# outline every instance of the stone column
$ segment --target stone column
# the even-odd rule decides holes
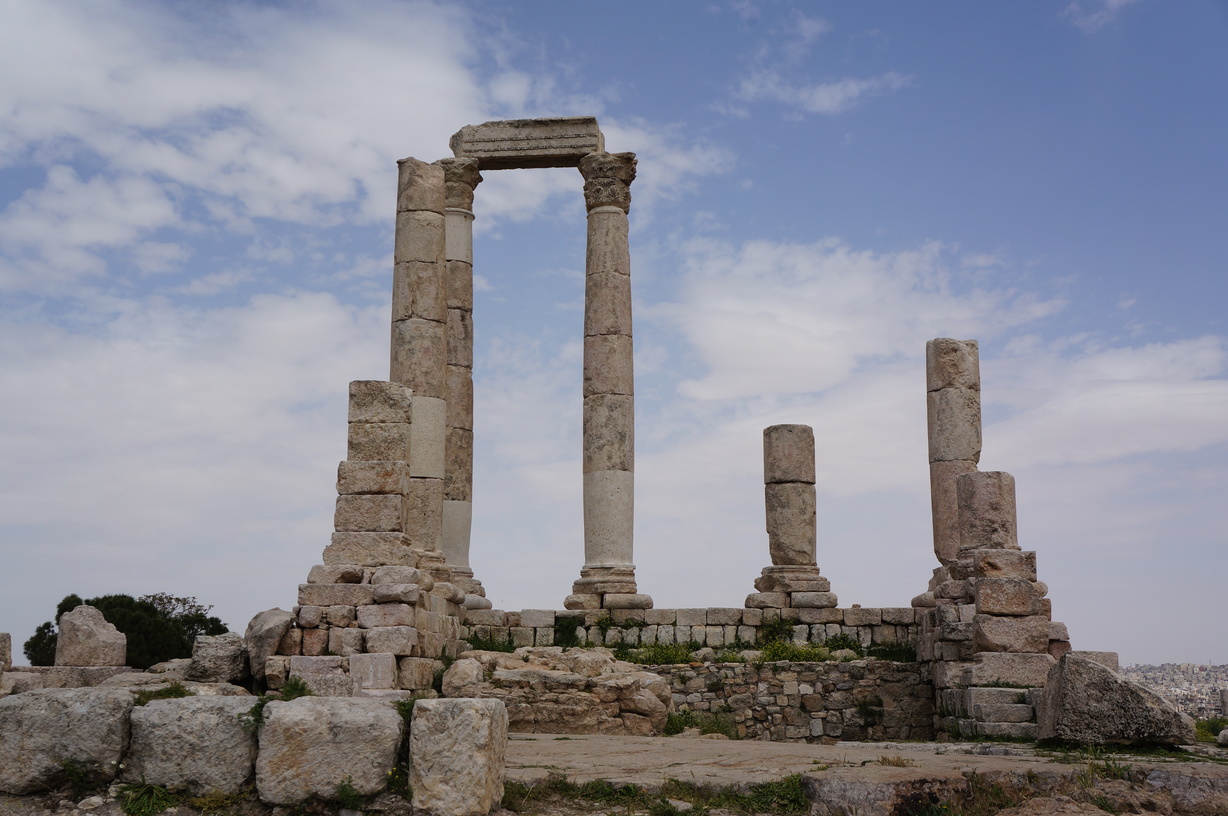
[[[473,280],[472,235],[474,189],[482,180],[476,158],[445,158],[434,163],[443,168],[446,188],[445,231],[447,338],[446,398],[447,403],[442,543],[445,560],[453,575],[452,581],[466,591],[466,606],[470,608],[491,608],[481,583],[474,579],[470,561],[473,465]]]
[[[976,471],[981,451],[981,423],[979,357],[977,341],[937,338],[926,344],[927,414],[934,552],[943,567],[948,567],[955,559],[960,546],[958,505],[956,493],[956,479],[961,474]]]
[[[583,478],[585,565],[565,604],[569,609],[614,608],[651,608],[651,597],[638,594],[634,577],[633,544],[634,401],[629,243],[628,234],[629,186],[635,177],[636,160],[633,153],[596,153],[587,154],[579,163],[588,213],[583,382]]]
[[[752,608],[835,607],[838,599],[830,591],[830,582],[819,574],[816,555],[816,539],[815,444],[813,430],[809,425],[772,425],[763,431],[766,529],[768,534],[771,566],[764,569],[754,584],[759,591],[748,596],[745,605]]]
[[[409,464],[409,478],[404,497],[407,534],[413,547],[427,552],[419,566],[430,569],[443,568],[442,527],[446,437],[447,327],[445,237],[445,176],[442,168],[410,158],[398,162],[399,173],[394,258],[391,360],[390,379],[413,389]]]

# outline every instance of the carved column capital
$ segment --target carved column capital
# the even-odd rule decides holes
[[[468,210],[472,210],[475,187],[483,180],[478,168],[479,164],[477,159],[468,157],[455,157],[441,159],[433,163],[443,168],[445,177],[446,199],[446,207]]]
[[[579,161],[579,169],[585,180],[584,191],[586,206],[589,211],[602,206],[615,206],[628,213],[631,201],[629,187],[635,177],[637,160],[634,153],[612,153],[599,152],[586,155]]]

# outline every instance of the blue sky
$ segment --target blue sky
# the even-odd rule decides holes
[[[924,341],[941,335],[980,340],[986,427],[981,469],[1011,471],[1018,481],[1021,545],[1038,552],[1040,575],[1077,648],[1120,651],[1123,662],[1228,662],[1221,601],[1228,562],[1228,349],[1224,266],[1228,253],[1228,8],[1214,1],[1088,0],[1020,4],[723,2],[590,4],[489,2],[237,3],[5,1],[0,38],[0,624],[20,645],[66,593],[193,594],[239,631],[258,610],[289,605],[330,536],[336,462],[344,456],[347,381],[386,378],[395,159],[440,159],[460,126],[501,118],[596,114],[612,150],[639,154],[631,217],[636,332],[638,580],[659,606],[739,606],[768,557],[762,518],[761,428],[782,421],[814,425],[818,444],[819,564],[844,605],[906,606],[936,566],[930,542],[924,408]],[[477,192],[475,571],[498,608],[558,608],[582,562],[579,443],[584,217],[577,171],[489,171]]]

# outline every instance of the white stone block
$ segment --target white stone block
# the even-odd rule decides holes
[[[485,816],[502,802],[508,723],[506,707],[500,699],[432,699],[416,703],[411,732],[411,760],[410,777],[415,811],[440,816]]]

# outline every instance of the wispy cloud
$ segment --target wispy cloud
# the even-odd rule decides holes
[[[1120,12],[1125,8],[1140,1],[1138,0],[1074,0],[1064,9],[1062,16],[1068,19],[1076,26],[1086,33],[1094,33],[1115,21]]]
[[[764,70],[755,72],[743,80],[736,90],[736,98],[745,101],[775,101],[811,113],[831,115],[845,112],[864,96],[897,90],[909,86],[913,81],[913,76],[890,72],[871,78],[847,78],[829,82],[808,85],[788,83],[776,71]]]

